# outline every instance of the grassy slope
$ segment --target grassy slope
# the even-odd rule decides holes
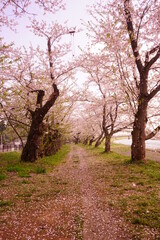
[[[93,152],[102,159],[105,164],[107,170],[105,175],[107,192],[107,197],[109,206],[116,209],[121,211],[126,220],[133,224],[136,230],[135,235],[140,237],[134,239],[141,239],[143,236],[144,229],[153,229],[158,235],[153,239],[160,239],[160,236],[158,232],[160,225],[160,163],[155,162],[150,160],[147,161],[147,164],[139,163],[141,164],[132,164],[130,161],[130,157],[120,154],[113,152],[107,154],[103,154],[104,148],[103,146],[96,149],[92,147],[87,148]],[[116,150],[117,147],[120,148],[120,144],[119,146],[113,145],[112,149]],[[121,146],[123,148],[123,152],[129,148]]]
[[[34,163],[30,163],[20,162],[20,153],[16,152],[14,152],[0,153],[0,180],[7,178],[9,172],[13,172],[17,173],[19,177],[30,177],[30,174],[33,173],[38,173],[36,174],[42,173],[46,173],[46,172],[51,170],[53,167],[54,166],[58,165],[64,158],[68,152],[69,150],[69,145],[64,145],[60,151],[59,151],[54,155],[46,157],[39,159]]]

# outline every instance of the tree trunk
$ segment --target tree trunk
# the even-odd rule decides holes
[[[23,149],[21,157],[21,161],[30,162],[34,162],[38,157],[41,149],[42,139],[44,127],[44,125],[42,121],[43,119],[40,118],[40,109],[38,110],[36,110],[32,119],[32,121],[30,129],[28,136],[27,141],[24,148]]]
[[[94,136],[93,139],[92,137],[89,141],[89,146],[92,146],[92,144],[95,140]]]
[[[111,150],[111,137],[110,136],[106,136],[105,139],[105,153],[109,153]]]
[[[130,40],[131,47],[133,52],[137,69],[140,75],[140,82],[138,83],[136,79],[136,85],[138,92],[138,109],[136,114],[135,117],[132,134],[131,157],[132,162],[137,162],[141,161],[145,162],[145,138],[146,140],[145,132],[147,117],[147,111],[148,103],[160,90],[159,80],[154,88],[148,94],[148,74],[151,69],[151,68],[156,61],[160,58],[160,45],[153,46],[149,51],[146,51],[144,65],[142,59],[142,55],[140,55],[138,43],[138,34],[140,30],[141,26],[139,24],[138,32],[134,30],[136,26],[133,24],[132,15],[130,4],[131,1],[127,0],[125,0],[124,3],[124,12],[126,20],[127,29]],[[145,16],[145,12],[144,14],[143,18]]]
[[[139,104],[137,113],[136,113],[134,122],[133,126],[132,137],[131,154],[131,158],[132,162],[137,162],[141,161],[145,162],[145,131],[147,119],[147,106],[148,104],[146,100],[142,99],[141,98],[141,102]]]
[[[86,145],[88,144],[88,137],[84,139],[83,144]]]
[[[42,104],[43,97],[41,97],[41,102],[39,102],[37,107],[34,112],[30,110],[30,111],[32,118],[31,126],[29,132],[28,136],[27,141],[24,148],[23,149],[21,157],[21,161],[28,162],[33,162],[37,159],[39,155],[42,151],[41,146],[42,148],[42,138],[44,130],[44,128],[43,119],[50,109],[54,104],[59,95],[59,91],[56,85],[56,84],[53,83],[53,92],[49,97],[49,98],[43,107]],[[37,101],[38,103],[39,96],[42,95],[42,90],[37,90],[38,92]]]
[[[58,129],[54,129],[56,130],[51,131],[44,135],[43,140],[43,151],[45,156],[50,156],[55,154],[61,147],[63,142],[61,133],[60,132]]]
[[[45,94],[45,91],[40,89],[31,91],[32,92],[36,92],[38,93],[37,98],[36,108],[34,112],[31,110],[29,110],[31,114],[32,118],[31,126],[29,132],[26,144],[22,151],[21,160],[27,162],[34,162],[38,157],[42,143],[43,130],[44,128],[43,119],[50,109],[54,104],[59,95],[59,90],[57,87],[53,73],[53,66],[52,51],[51,46],[52,48],[52,41],[51,37],[48,37],[47,45],[48,47],[49,64],[50,68],[50,78],[53,82],[52,87],[53,87],[53,91],[44,105],[43,107],[43,98]]]
[[[103,131],[101,135],[100,135],[95,143],[95,148],[96,148],[101,144],[104,139],[103,133]]]

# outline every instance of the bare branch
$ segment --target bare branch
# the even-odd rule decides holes
[[[160,130],[160,125],[157,127],[150,133],[145,137],[145,141],[146,140],[153,138]]]
[[[151,93],[147,96],[147,100],[150,101],[160,90],[160,83],[154,90],[150,92]]]
[[[143,69],[143,67],[142,63],[138,49],[138,45],[133,26],[131,13],[129,9],[129,0],[125,0],[124,3],[124,9],[126,21],[127,27],[128,32],[130,40],[133,53],[133,56],[134,54],[136,64],[139,71],[140,73]]]
[[[23,145],[24,147],[23,141],[20,135],[17,130],[12,123],[11,119],[10,121],[10,115],[9,117],[5,109],[4,108],[2,103],[0,103],[0,104],[5,115],[7,120],[14,131],[20,140],[23,148]]]
[[[59,91],[56,84],[52,83],[54,84],[52,85],[54,90],[54,92],[52,93],[47,101],[41,109],[40,107],[41,113],[41,117],[44,117],[49,110],[54,104],[59,95]]]
[[[160,45],[159,45],[154,48],[148,53],[146,53],[145,70],[149,70],[153,64],[157,61],[160,56]],[[155,53],[157,51],[156,55],[149,61],[149,55]]]
[[[141,26],[142,22],[143,19],[145,15],[149,8],[148,6],[148,2],[146,6],[144,9],[140,18],[140,20],[137,32],[137,36],[136,39],[138,43],[138,39]]]

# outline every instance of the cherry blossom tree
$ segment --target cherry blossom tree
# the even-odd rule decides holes
[[[8,120],[12,126],[17,132],[19,134],[15,126],[19,123],[24,125],[28,135],[27,141],[23,149],[21,159],[23,161],[35,161],[38,157],[39,153],[41,150],[42,138],[46,128],[47,120],[49,117],[48,113],[50,109],[55,103],[59,95],[62,95],[68,78],[71,78],[72,70],[76,66],[64,60],[64,56],[66,56],[70,50],[70,44],[66,44],[64,40],[62,41],[63,36],[69,33],[69,29],[53,21],[48,27],[45,21],[39,21],[37,15],[32,10],[33,5],[38,9],[42,9],[43,14],[54,14],[65,7],[62,0],[48,1],[39,0],[35,1],[26,0],[26,1],[17,0],[15,1],[2,1],[0,6],[1,10],[1,21],[0,19],[1,26],[6,25],[12,28],[15,23],[7,14],[8,8],[14,15],[14,17],[22,17],[26,15],[32,19],[31,27],[30,27],[37,36],[42,37],[46,39],[47,51],[43,50],[38,47],[34,50],[31,45],[30,51],[26,50],[20,50],[14,51],[15,55],[19,53],[19,59],[12,65],[10,70],[5,72],[5,81],[10,84],[5,85],[4,91],[10,88],[9,94],[12,98],[5,101],[3,96],[3,111],[4,115]],[[16,100],[20,102],[16,107]],[[18,108],[21,113],[21,118],[18,112]],[[68,109],[68,113],[71,108],[70,106]],[[62,119],[58,122],[62,123]],[[65,118],[63,115],[63,122]],[[60,106],[55,108],[59,108],[62,104]]]
[[[63,9],[64,11],[65,7],[65,4],[64,6],[63,0],[33,0],[35,1],[27,0],[2,0],[0,3],[0,28],[4,26],[4,25],[9,27],[13,29],[15,29],[15,24],[18,24],[16,20],[18,20],[16,18],[22,17],[25,15],[33,16],[38,15],[34,12],[33,11],[33,6],[37,7],[40,11],[40,8],[43,12],[44,13],[49,13],[47,12],[54,14],[58,11]]]
[[[29,146],[29,152],[31,153],[31,148],[29,145],[33,134],[34,138],[34,142],[31,146],[36,148],[36,158],[41,151],[41,146],[43,134],[48,131],[49,122],[52,122],[52,128],[58,124],[60,125],[59,129],[65,128],[62,126],[68,117],[74,101],[68,100],[72,98],[69,94],[72,92],[70,80],[72,73],[72,69],[74,69],[75,65],[68,63],[61,63],[61,59],[68,52],[69,46],[62,44],[60,52],[60,47],[59,45],[56,52],[56,43],[52,44],[54,48],[54,52],[53,59],[50,55],[52,51],[48,53],[43,50],[30,48],[30,50],[24,50],[24,51],[16,49],[16,51],[12,52],[12,59],[17,59],[11,64],[10,68],[3,69],[3,78],[6,83],[2,89],[4,94],[2,102],[3,104],[3,112],[8,121],[17,134],[20,139],[21,137],[20,131],[22,133],[21,128],[25,129],[25,136],[28,136],[28,142],[25,146],[23,151],[26,151],[26,146]],[[49,109],[52,107],[52,103],[55,104],[54,100],[57,96],[54,91],[53,94],[50,87],[52,85],[52,81],[54,81],[59,93],[58,86],[59,86],[61,99],[55,106],[54,113],[53,111],[48,114]],[[50,120],[50,115],[54,117],[54,122]],[[52,66],[52,60],[54,60],[54,66]],[[48,65],[47,67],[47,59],[49,58]],[[59,37],[56,41],[60,42]],[[60,118],[56,118],[58,114]],[[54,79],[52,78],[54,72]],[[34,128],[35,124],[37,128]],[[31,155],[28,158],[31,159]],[[39,121],[41,121],[39,126]]]
[[[81,131],[81,135],[80,133],[81,141],[85,144],[93,145],[93,142],[97,141],[101,133],[101,118],[98,106],[94,96],[93,97],[93,93],[90,92],[90,98],[92,98],[92,100],[83,104],[83,110],[81,113],[81,126],[82,124]],[[94,98],[94,102],[93,100]]]
[[[45,95],[45,91],[42,89],[37,89],[30,92],[37,92],[37,97],[36,108],[33,112],[31,109],[28,109],[31,115],[32,120],[31,125],[26,144],[23,150],[21,158],[22,161],[34,161],[38,158],[38,154],[40,150],[42,138],[44,130],[44,125],[43,120],[46,115],[50,109],[54,104],[59,95],[59,91],[58,86],[67,76],[68,72],[70,72],[73,68],[73,66],[67,65],[61,63],[61,58],[68,53],[69,46],[65,44],[59,45],[60,40],[64,34],[68,34],[68,29],[64,28],[58,24],[52,25],[52,29],[49,25],[50,31],[46,28],[46,24],[43,22],[39,27],[38,22],[34,21],[33,28],[34,32],[40,36],[46,37],[47,43],[47,50],[49,67],[47,71],[47,65],[46,68],[46,73],[49,77],[52,84],[53,90],[48,99],[43,106],[43,99]],[[43,24],[43,29],[42,27]]]
[[[147,119],[147,110],[149,101],[160,91],[160,86],[159,79],[155,82],[154,87],[150,89],[151,82],[154,77],[154,72],[158,67],[159,60],[160,54],[160,46],[158,38],[158,33],[159,27],[156,22],[159,22],[159,15],[157,15],[158,8],[160,7],[159,3],[156,1],[152,1],[139,3],[138,7],[143,6],[142,10],[137,15],[137,6],[133,6],[131,10],[131,5],[130,1],[124,1],[124,10],[127,28],[131,46],[135,60],[136,67],[139,74],[139,77],[137,86],[139,91],[138,100],[138,104],[133,127],[132,138],[132,144],[131,149],[132,161],[137,161],[141,160],[145,161],[145,141],[146,135],[145,131]],[[140,48],[142,48],[142,44],[147,44],[147,49],[143,50],[144,55],[140,52]],[[153,32],[152,26],[155,26],[157,32]],[[143,35],[144,30],[148,34]],[[138,27],[136,27],[135,23],[138,23]]]
[[[126,100],[131,108],[131,114],[133,114],[134,119],[132,135],[131,158],[133,162],[140,161],[140,160],[145,161],[145,140],[155,134],[159,128],[159,124],[152,133],[146,135],[146,127],[148,123],[148,116],[151,116],[150,112],[152,99],[156,102],[158,101],[158,93],[160,89],[159,80],[159,58],[160,54],[159,41],[159,20],[160,22],[159,13],[160,5],[159,1],[139,1],[124,0],[120,1],[110,1],[107,5],[105,1],[101,1],[91,10],[91,14],[94,16],[94,20],[89,23],[89,29],[92,30],[90,34],[93,38],[93,44],[98,43],[104,46],[112,54],[113,53],[117,56],[114,61],[118,63],[115,71],[118,73],[119,66],[121,65],[121,71],[119,71],[119,78],[120,86],[124,88],[124,92],[126,96]],[[156,112],[152,115],[156,116]]]
[[[80,105],[82,107],[78,107],[78,109],[76,104],[75,103],[75,107],[73,110],[71,117],[72,124],[71,135],[73,142],[76,144],[80,142],[86,145],[87,144],[92,145],[93,142],[96,141],[96,140],[100,133],[99,125],[100,126],[99,116],[96,110],[96,109],[95,105],[93,101],[91,101],[91,98],[93,98],[91,91],[90,94],[90,100],[88,101],[83,101],[83,107],[81,102]]]
[[[83,62],[83,68],[88,72],[89,76],[89,82],[93,85],[95,93],[94,102],[95,100],[95,108],[99,109],[101,116],[101,124],[103,131],[105,139],[105,152],[110,152],[111,146],[110,141],[111,143],[111,137],[116,133],[128,127],[131,123],[129,117],[126,115],[128,114],[127,110],[127,106],[124,99],[121,91],[118,87],[118,80],[115,74],[113,74],[110,61],[108,54],[103,53],[99,55],[91,54],[85,55],[85,59]]]
[[[1,67],[0,76],[0,83],[1,91],[0,106],[1,118],[6,124],[6,126],[10,125],[13,130],[16,134],[17,136],[20,140],[23,146],[23,144],[22,139],[15,125],[15,121],[13,119],[14,114],[13,113],[15,109],[14,106],[14,96],[17,95],[18,95],[18,92],[15,87],[14,91],[12,91],[12,88],[10,75],[12,67],[18,60],[17,56],[13,55],[13,46],[11,45],[7,45],[2,42],[1,43],[1,48],[0,52],[1,60],[0,69]],[[21,125],[21,121],[16,121],[16,125]],[[17,104],[17,99],[16,102]]]

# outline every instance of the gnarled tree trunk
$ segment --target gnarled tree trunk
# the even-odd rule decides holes
[[[30,129],[28,136],[27,141],[23,149],[21,157],[21,160],[27,162],[33,162],[38,158],[40,150],[41,150],[41,144],[43,133],[44,126],[42,120],[43,119],[39,119],[40,113],[41,112],[35,111],[34,114],[33,118],[32,116],[32,121]]]
[[[92,146],[92,143],[96,140],[93,136],[89,141],[89,146]]]
[[[104,133],[102,131],[102,133],[98,138],[95,143],[95,148],[97,148],[103,141],[105,137],[103,135]]]
[[[42,138],[44,130],[44,127],[43,120],[45,116],[48,112],[49,110],[54,104],[56,100],[59,95],[59,91],[56,85],[56,84],[53,83],[53,87],[54,91],[50,96],[48,100],[43,107],[42,104],[43,97],[38,96],[41,94],[42,94],[42,90],[40,90],[38,91],[37,102],[37,107],[35,111],[34,112],[30,110],[32,118],[31,126],[29,132],[28,136],[27,141],[24,148],[23,149],[21,157],[21,161],[29,162],[33,162],[37,159],[39,154],[41,150]],[[41,99],[40,101],[39,103],[39,99]]]
[[[37,159],[39,154],[41,151],[42,138],[44,129],[43,120],[45,116],[54,104],[59,95],[59,91],[56,84],[55,85],[55,81],[53,73],[53,67],[52,52],[51,45],[52,47],[51,37],[48,37],[47,45],[48,49],[49,62],[50,72],[50,77],[53,83],[52,85],[53,87],[53,92],[49,97],[46,103],[42,107],[43,99],[45,92],[42,90],[36,90],[31,92],[38,92],[37,99],[37,106],[35,111],[29,110],[31,114],[32,118],[31,126],[29,132],[26,144],[24,148],[23,149],[21,157],[21,161],[29,162],[33,162]]]
[[[87,145],[89,140],[89,137],[86,137],[83,142],[84,145]]]

